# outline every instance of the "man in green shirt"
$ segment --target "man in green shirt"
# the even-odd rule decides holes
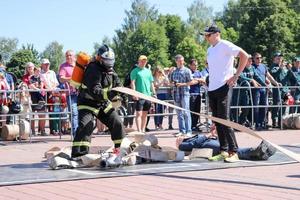
[[[130,75],[131,83],[131,87],[132,89],[144,94],[148,96],[154,96],[155,94],[155,90],[153,82],[153,77],[151,71],[147,68],[145,67],[147,63],[147,57],[143,55],[141,55],[138,60],[138,67],[137,67],[133,70],[132,71]],[[143,99],[139,99],[136,97],[132,97],[134,98],[132,99],[136,101],[136,121],[137,131],[141,132],[145,132],[146,125],[147,121],[147,114],[150,109],[151,105],[151,102]]]

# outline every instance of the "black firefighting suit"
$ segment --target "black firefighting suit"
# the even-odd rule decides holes
[[[109,90],[114,87],[120,86],[120,80],[117,75],[113,69],[108,70],[98,61],[93,61],[87,66],[81,86],[79,90],[78,103],[78,113],[79,111],[78,127],[73,141],[72,152],[72,157],[78,157],[87,154],[89,151],[89,147],[91,143],[91,135],[94,129],[94,116],[107,126],[111,134],[111,138],[114,143],[115,148],[120,147],[123,138],[125,133],[123,124],[121,119],[113,107],[111,101],[114,97],[118,95],[117,93]]]

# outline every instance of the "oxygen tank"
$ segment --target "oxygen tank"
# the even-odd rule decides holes
[[[77,56],[76,64],[73,70],[72,76],[71,79],[70,84],[76,88],[77,88],[81,85],[83,78],[85,69],[87,65],[90,61],[90,57],[87,53],[83,52],[80,52]]]

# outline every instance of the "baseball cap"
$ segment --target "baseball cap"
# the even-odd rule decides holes
[[[211,24],[213,25],[207,26],[204,30],[204,32],[200,33],[203,35],[212,33],[216,33],[219,32],[220,34],[221,31],[217,26],[216,24]]]
[[[276,52],[273,56],[273,57],[282,56],[284,55],[280,52]]]
[[[41,63],[44,64],[50,64],[50,61],[47,59],[45,58],[41,60]]]
[[[147,57],[144,55],[140,55],[138,60],[147,60]]]

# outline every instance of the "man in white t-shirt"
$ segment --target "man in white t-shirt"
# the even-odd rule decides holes
[[[208,88],[209,104],[212,111],[212,116],[228,120],[229,118],[229,108],[231,96],[232,86],[235,85],[240,74],[244,69],[248,59],[248,54],[241,48],[228,41],[221,39],[221,30],[214,24],[209,27],[205,28],[203,35],[204,35],[207,42],[211,45],[207,51],[207,58],[209,73],[209,83]],[[220,154],[219,154],[208,159],[211,161],[218,161],[223,160],[226,162],[234,162],[239,160],[237,153],[238,145],[232,128],[216,123],[217,132],[220,144]],[[234,75],[234,58],[239,56],[239,65]]]

